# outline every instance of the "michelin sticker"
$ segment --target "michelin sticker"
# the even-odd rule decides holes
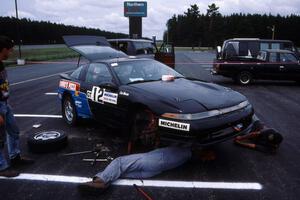
[[[159,126],[160,126],[173,129],[184,131],[189,131],[190,129],[190,124],[177,122],[176,121],[172,121],[161,119],[159,119]]]
[[[93,86],[92,91],[87,90],[87,98],[90,99],[95,102],[103,104],[106,102],[106,103],[117,104],[118,96],[118,94],[116,93],[108,92],[104,89],[96,86]]]

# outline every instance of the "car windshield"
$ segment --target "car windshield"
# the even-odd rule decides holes
[[[171,75],[175,77],[175,78],[179,78],[184,77],[184,76],[167,66],[157,61],[153,60],[132,60],[134,61],[129,61],[119,62],[117,66],[113,67],[113,68],[116,73],[122,84],[128,84],[132,83],[141,82],[157,81],[161,80],[162,76],[165,75]]]

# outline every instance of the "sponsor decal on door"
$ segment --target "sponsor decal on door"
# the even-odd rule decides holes
[[[109,92],[102,88],[95,86],[94,85],[91,91],[88,90],[87,93],[87,98],[90,99],[95,102],[103,104],[106,103],[117,104],[118,96],[118,94],[116,93]]]

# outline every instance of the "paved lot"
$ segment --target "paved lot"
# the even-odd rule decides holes
[[[258,81],[248,87],[235,86],[230,79],[219,77],[213,77],[209,72],[210,65],[200,64],[212,61],[214,54],[210,52],[177,52],[176,69],[186,75],[233,88],[246,96],[254,106],[257,114],[268,126],[275,128],[284,135],[284,141],[277,155],[267,155],[234,146],[232,140],[212,147],[218,156],[215,161],[207,163],[188,163],[176,169],[166,172],[151,179],[152,180],[179,181],[206,181],[215,183],[226,182],[243,183],[248,182],[259,183],[264,187],[260,190],[224,189],[200,188],[196,189],[188,188],[172,188],[146,187],[145,190],[155,199],[296,199],[299,195],[300,177],[299,173],[300,163],[299,159],[300,153],[300,127],[298,121],[300,117],[300,86],[293,82]],[[62,119],[42,118],[26,118],[16,118],[21,129],[22,145],[24,152],[35,158],[37,162],[32,166],[23,169],[22,173],[90,177],[98,171],[104,169],[107,163],[98,163],[94,166],[81,161],[82,158],[94,157],[91,155],[83,155],[63,158],[62,153],[89,150],[97,143],[103,143],[112,149],[111,156],[117,156],[125,154],[126,145],[116,130],[109,129],[102,125],[96,125],[89,120],[76,127],[68,127]],[[18,68],[9,68],[9,75],[11,82],[11,97],[10,102],[16,114],[29,114],[60,115],[60,105],[56,95],[44,95],[49,92],[56,92],[59,79],[57,73],[69,71],[75,69],[76,64],[65,63],[67,64],[40,64]],[[87,197],[81,196],[76,189],[76,184],[71,183],[22,180],[0,179],[0,199],[96,199],[100,197]],[[26,136],[31,133],[51,129],[61,130],[69,134],[69,142],[68,147],[57,153],[41,154],[33,154],[27,151]],[[99,198],[105,199],[142,199],[132,186],[113,186],[108,192]],[[33,128],[33,124],[41,124],[41,128]]]

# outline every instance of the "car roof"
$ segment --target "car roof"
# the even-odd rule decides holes
[[[291,43],[293,41],[287,40],[276,40],[268,39],[252,38],[232,38],[225,41],[253,41],[268,42],[287,42]]]
[[[125,38],[122,38],[118,39],[110,39],[106,40],[109,42],[120,41],[126,41],[141,42],[146,42],[153,43],[153,41],[152,40],[140,39],[135,39]]]
[[[263,51],[273,53],[295,53],[293,52],[288,50],[276,49],[268,49],[264,50],[260,50]]]

